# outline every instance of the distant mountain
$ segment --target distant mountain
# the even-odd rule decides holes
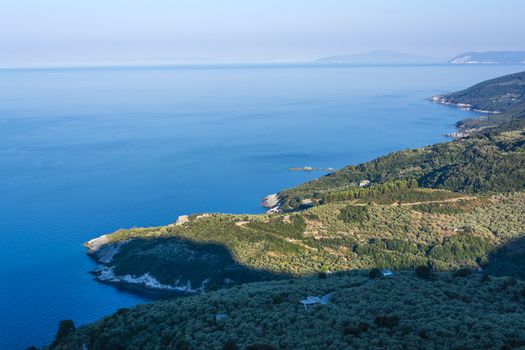
[[[365,53],[350,55],[345,55],[325,57],[317,60],[314,62],[321,63],[342,63],[365,64],[408,64],[437,63],[445,63],[447,59],[434,58],[389,50],[375,50]]]
[[[463,53],[453,58],[450,62],[452,64],[525,64],[525,51],[491,51],[487,52],[471,52]]]

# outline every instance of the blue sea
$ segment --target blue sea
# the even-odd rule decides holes
[[[248,66],[227,66],[0,70],[0,349],[23,349],[30,345],[42,345],[52,340],[60,319],[73,319],[78,326],[98,319],[118,309],[149,301],[149,297],[120,290],[94,281],[89,273],[96,265],[85,255],[84,241],[120,228],[169,224],[182,214],[204,212],[261,213],[260,200],[266,195],[320,176],[323,172],[288,172],[289,167],[342,167],[347,164],[362,162],[392,151],[446,141],[445,134],[454,130],[454,122],[476,114],[430,103],[425,99],[435,94],[464,88],[486,79],[523,70],[523,66],[368,66],[252,65]]]

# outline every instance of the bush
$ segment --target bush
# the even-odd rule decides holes
[[[56,339],[60,339],[66,336],[76,329],[73,321],[71,320],[61,320],[59,323],[59,327],[56,334]]]
[[[266,344],[255,344],[247,346],[245,350],[277,350],[276,348],[270,345]]]
[[[120,339],[116,338],[111,338],[105,346],[107,349],[118,350],[124,350],[126,349],[124,345]],[[182,348],[185,350],[186,350],[186,348]]]
[[[415,270],[416,274],[419,278],[426,279],[430,279],[432,276],[432,270],[429,266],[423,265],[419,265]]]
[[[359,329],[360,329],[364,332],[368,331],[369,327],[369,324],[366,322],[360,322],[358,325]]]
[[[177,350],[192,350],[192,348],[188,341],[182,336],[180,336],[176,338],[174,344],[174,348]]]
[[[377,268],[373,268],[375,269],[370,270],[369,275],[370,278],[374,279],[382,277],[382,271]]]
[[[350,335],[355,337],[359,337],[363,332],[359,327],[351,326],[344,326],[342,330],[343,335],[347,336]]]
[[[284,293],[280,293],[272,296],[272,303],[276,305],[284,302],[286,298],[286,295]]]
[[[458,270],[454,272],[453,276],[456,277],[466,277],[472,274],[472,270],[468,268],[464,268],[459,270]]]
[[[377,316],[374,320],[374,322],[377,326],[386,328],[390,328],[390,329],[398,325],[400,320],[398,316],[393,315],[391,316],[386,315],[384,316]]]
[[[75,330],[75,326],[73,321],[71,320],[62,320],[59,322],[59,326],[56,335],[55,334],[55,339],[51,346],[53,348],[62,340],[65,338]]]
[[[340,211],[339,219],[346,223],[361,223],[365,221],[369,220],[369,216],[368,209],[362,206],[347,206]]]
[[[239,350],[239,348],[236,343],[233,339],[228,339],[230,340],[227,340],[223,347],[224,350]]]
[[[517,284],[517,280],[515,277],[511,276],[502,281],[501,285],[501,289],[504,290],[508,288],[509,287],[515,286]]]

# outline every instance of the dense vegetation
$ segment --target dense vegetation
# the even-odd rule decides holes
[[[511,349],[525,346],[525,283],[511,278],[490,277],[461,270],[456,273],[424,273],[423,269],[417,274],[413,271],[401,272],[389,278],[370,279],[368,271],[354,271],[327,275],[322,278],[313,277],[275,282],[247,284],[229,289],[186,298],[180,298],[124,309],[95,323],[61,335],[58,349],[134,349],[344,349]],[[324,295],[331,292],[330,304],[310,306],[306,309],[298,302],[310,295]]]
[[[330,202],[334,192],[341,193],[359,191],[356,184],[363,179],[369,180],[374,185],[401,180],[413,182],[417,181],[419,187],[426,188],[444,189],[456,192],[475,193],[508,192],[525,190],[525,128],[509,131],[496,131],[475,135],[468,138],[412,150],[396,152],[356,166],[349,166],[328,175],[280,193],[283,208],[287,210],[296,209],[301,200],[308,198],[327,198]]]
[[[523,190],[525,183],[525,71],[490,80],[459,92],[442,95],[449,103],[456,104],[460,103],[472,105],[473,109],[496,110],[504,113],[460,121],[457,126],[463,129],[481,129],[470,137],[452,142],[442,143],[423,148],[396,152],[359,165],[352,165],[320,178],[291,189],[285,190],[279,193],[283,210],[293,210],[299,208],[302,200],[309,198],[321,198],[329,192],[339,192],[355,188],[361,180],[367,180],[374,184],[398,180],[417,181],[420,187],[439,188],[457,192],[477,193],[490,192],[509,192]]]
[[[525,72],[522,72],[500,77],[483,82],[464,90],[443,95],[441,95],[446,101],[453,104],[457,104],[461,103],[470,105],[472,109],[479,110],[505,112],[522,103],[525,98]]]
[[[52,349],[201,349],[281,349],[404,348],[508,349],[525,347],[525,282],[515,278],[525,278],[525,103],[493,96],[516,96],[523,101],[523,72],[484,83],[456,95],[473,104],[478,95],[506,113],[479,123],[497,123],[495,127],[480,130],[467,138],[413,150],[397,152],[357,166],[349,166],[332,174],[280,193],[281,204],[287,212],[279,214],[251,215],[201,214],[168,226],[118,231],[108,236],[109,242],[105,247],[112,257],[98,256],[99,265],[116,276],[137,278],[147,276],[164,285],[201,287],[208,291],[222,287],[230,288],[187,298],[180,298],[122,310],[98,322],[75,330],[72,322],[62,321]],[[305,308],[298,302],[310,295],[321,295],[332,293],[330,304]],[[392,278],[380,278],[383,267],[397,271]],[[312,199],[313,207],[299,211],[303,199]],[[286,279],[268,283],[267,279]]]
[[[354,201],[354,203],[371,203],[382,204],[405,203],[442,201],[461,197],[461,194],[443,190],[419,189],[417,181],[413,179],[410,181],[399,180],[379,184],[369,187],[352,189],[345,191],[326,193],[322,198],[324,204],[329,203],[345,201]]]
[[[349,192],[344,192],[344,200],[317,206],[299,212],[271,215],[231,215],[219,214],[190,216],[189,221],[183,225],[172,225],[156,228],[120,230],[109,237],[114,242],[126,242],[107,265],[118,275],[140,276],[147,273],[163,284],[198,287],[208,278],[208,290],[230,284],[311,274],[321,271],[332,271],[361,268],[386,268],[397,269],[412,268],[421,264],[433,266],[437,270],[457,269],[465,266],[478,267],[487,261],[495,247],[523,235],[525,224],[525,193],[473,197],[440,190],[412,188],[402,182],[396,182],[391,185],[358,189],[361,198],[346,200]],[[404,201],[392,201],[392,193],[396,193]]]
[[[511,108],[503,113],[484,115],[480,117],[474,118],[470,118],[459,121],[456,125],[460,130],[483,130],[488,128],[492,128],[496,125],[508,124],[511,122],[516,122],[521,123],[521,127],[523,128],[523,120],[525,116],[525,104],[523,102]],[[515,129],[516,127],[511,128]]]

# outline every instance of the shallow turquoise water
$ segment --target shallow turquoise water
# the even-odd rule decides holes
[[[124,227],[168,224],[181,214],[201,212],[261,212],[260,199],[265,195],[321,175],[317,173],[288,172],[286,168],[308,166],[338,168],[350,163],[362,162],[391,151],[444,141],[444,133],[452,131],[454,122],[474,114],[428,103],[425,98],[440,92],[459,89],[489,78],[522,70],[520,66],[406,66],[380,67],[253,66],[249,67],[204,67],[200,68],[24,70],[0,71],[0,229],[0,349],[22,349],[32,344],[41,345],[51,340],[60,319],[73,319],[77,325],[95,320],[120,308],[147,301],[146,297],[132,294],[94,282],[87,272],[95,267],[86,255],[82,243],[96,236]]]

